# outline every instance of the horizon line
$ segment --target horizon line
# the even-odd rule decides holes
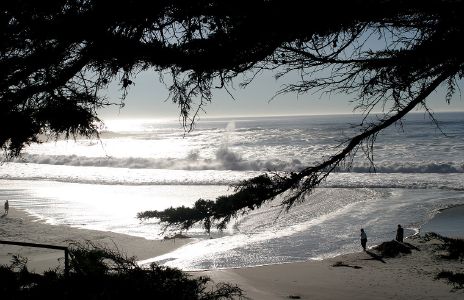
[[[217,115],[203,116],[197,117],[197,122],[199,122],[203,119],[211,119],[234,118],[252,118],[275,117],[290,117],[321,116],[344,115],[363,115],[362,112],[336,112],[332,113],[313,113],[277,114],[262,114],[224,115]],[[171,116],[167,117],[161,116],[134,116],[130,117],[123,117],[119,118],[111,117],[106,118],[101,116],[101,121],[134,120],[152,120],[169,121],[178,120],[181,118],[178,116]],[[430,112],[433,114],[438,113],[460,113],[464,112],[464,110],[442,110]],[[428,111],[414,111],[407,114],[428,114]],[[370,115],[386,114],[383,112],[371,112]]]

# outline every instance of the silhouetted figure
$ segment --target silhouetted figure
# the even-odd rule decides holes
[[[361,239],[361,244],[363,248],[364,251],[366,251],[367,237],[366,233],[365,233],[364,229],[361,229],[361,235],[360,233]]]
[[[8,214],[9,208],[9,203],[7,199],[4,204],[4,215],[6,216]]]
[[[402,229],[401,225],[398,225],[396,237],[396,241],[403,243],[401,242],[403,242],[404,232],[403,227]]]

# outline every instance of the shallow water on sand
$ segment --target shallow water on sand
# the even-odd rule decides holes
[[[464,238],[464,206],[461,205],[441,210],[430,220],[422,226],[420,232],[423,233],[430,232],[434,232],[444,236],[455,238]]]
[[[320,188],[305,202],[297,205],[288,212],[283,212],[278,199],[265,205],[259,209],[235,219],[224,232],[213,231],[211,239],[201,228],[195,228],[186,234],[194,237],[193,242],[170,253],[143,262],[147,263],[152,261],[186,270],[196,270],[239,267],[319,259],[359,251],[359,230],[362,226],[367,232],[369,246],[394,238],[396,225],[402,223],[406,235],[413,234],[438,211],[445,207],[464,203],[464,195],[458,191],[435,189],[373,188]],[[13,207],[25,210],[51,224],[116,232],[153,239],[163,239],[162,227],[154,222],[140,222],[136,217],[137,212],[153,209],[164,209],[171,206],[192,205],[199,196],[213,198],[228,192],[227,186],[173,186],[159,185],[151,186],[99,185],[46,181],[9,181],[0,181],[0,201],[8,199]]]

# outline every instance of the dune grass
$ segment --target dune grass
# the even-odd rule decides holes
[[[435,279],[447,279],[448,283],[454,286],[454,288],[459,289],[460,289],[464,288],[464,273],[459,273],[457,272],[455,273],[451,271],[446,271],[444,270],[442,271],[436,275]]]

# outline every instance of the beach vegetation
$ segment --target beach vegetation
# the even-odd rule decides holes
[[[200,276],[194,277],[178,269],[160,266],[154,263],[146,267],[139,266],[134,257],[128,257],[121,251],[89,242],[83,243],[71,243],[70,248],[70,268],[68,276],[57,268],[47,271],[42,274],[31,272],[27,269],[27,260],[15,255],[10,266],[4,265],[0,266],[0,293],[3,299],[143,299],[148,298],[159,299],[202,299],[206,300],[219,299],[245,299],[244,293],[238,286],[226,283],[214,283],[207,277]]]
[[[436,244],[436,251],[440,253],[439,256],[440,258],[450,260],[458,260],[462,263],[464,259],[464,239],[446,237],[439,234],[433,232],[429,232],[424,235],[423,240],[428,241],[435,240],[441,242]],[[464,288],[464,273],[460,272],[455,272],[447,270],[443,270],[435,276],[435,279],[446,279],[449,284],[453,285],[455,289],[460,289]]]
[[[462,264],[464,257],[464,239],[450,238],[446,237],[442,237],[444,242],[441,248],[447,252],[447,254],[442,257],[449,259],[460,260]]]
[[[464,239],[446,237],[435,233],[427,233],[424,238],[428,240],[434,239],[438,240],[442,242],[438,247],[438,251],[444,251],[447,253],[441,255],[442,258],[454,260],[458,260],[462,263],[464,259]]]
[[[379,251],[383,258],[384,257],[389,257],[391,258],[399,256],[401,254],[410,254],[413,252],[410,250],[415,248],[416,247],[412,248],[406,243],[401,243],[394,240],[384,242],[379,245],[374,247],[373,249],[377,251]]]
[[[449,282],[448,283],[454,286],[454,288],[460,289],[464,288],[464,273],[460,273],[456,272],[448,271],[443,270],[436,275],[435,279],[445,279]]]
[[[292,94],[300,97],[313,93],[350,95],[354,103],[354,110],[363,115],[352,136],[344,137],[339,146],[315,163],[294,172],[266,173],[252,179],[246,179],[234,186],[234,193],[217,199],[212,211],[198,213],[183,209],[150,216],[165,217],[166,224],[184,227],[199,222],[207,229],[213,226],[221,228],[237,214],[254,209],[279,196],[283,209],[288,209],[314,191],[330,174],[342,167],[349,170],[355,154],[362,153],[375,171],[373,146],[379,133],[390,126],[401,125],[401,120],[410,113],[420,108],[428,112],[431,120],[435,120],[427,105],[428,98],[440,89],[445,91],[442,101],[450,103],[459,89],[458,84],[464,75],[464,0],[401,1],[397,0],[323,1],[308,10],[305,1],[285,0],[188,1],[184,0],[139,1],[101,0],[55,0],[45,1],[23,0],[19,1],[2,1],[0,8],[0,145],[7,157],[18,156],[24,147],[48,137],[98,136],[101,122],[96,111],[109,105],[124,105],[124,100],[140,73],[149,70],[155,71],[169,93],[169,99],[178,106],[180,120],[186,131],[193,130],[198,117],[213,100],[213,90],[222,89],[231,94],[235,86],[245,87],[266,72],[271,72],[277,79],[298,78],[283,85],[276,95]],[[121,100],[108,99],[105,92],[113,81],[120,85]],[[193,218],[187,222],[184,212]]]

